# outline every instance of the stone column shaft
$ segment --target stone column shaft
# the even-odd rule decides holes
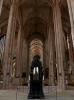
[[[67,37],[68,37],[69,47],[69,55],[70,65],[73,66],[72,63],[73,65],[73,59],[74,61],[73,57],[74,55],[73,54],[73,50],[72,39],[71,34],[68,34]]]
[[[16,10],[16,6],[14,1],[11,6],[10,11],[8,23],[8,25],[6,37],[5,51],[4,54],[4,69],[3,67],[4,73],[4,85],[8,84],[9,83],[9,79],[11,66],[10,64],[11,64],[12,57],[11,53],[12,55],[12,49],[11,51],[12,47],[13,41],[16,28],[16,22],[15,18],[16,14],[15,12]]]
[[[56,57],[57,71],[58,85],[58,87],[59,91],[63,90],[65,88],[64,81],[64,67],[63,69],[64,65],[64,42],[62,28],[61,14],[61,12],[59,6],[59,0],[53,0],[53,4],[54,2],[53,7],[53,19],[54,25],[55,39],[55,43],[56,53]]]
[[[0,0],[0,17],[1,15],[3,3],[3,0]]]
[[[26,75],[25,78],[24,76],[22,80],[25,82],[26,82],[28,77],[27,76],[27,75],[29,71],[27,63],[28,61],[28,53],[27,55],[28,51],[27,43],[26,39],[24,39],[23,44],[22,57],[22,64],[23,62],[22,67],[22,73],[24,73],[25,71]]]
[[[17,81],[19,82],[17,82],[19,86],[21,84],[21,80],[22,70],[22,54],[23,42],[22,30],[21,27],[19,29],[17,41],[17,47],[16,51],[17,49],[16,54],[16,77],[19,79]]]
[[[22,72],[26,72],[27,68],[27,43],[25,39],[24,38],[23,45],[22,55],[23,57],[23,63]]]
[[[71,33],[69,34],[71,34],[69,37],[68,35],[69,45],[69,52],[70,66],[72,68],[70,68],[72,71],[72,75],[73,79],[71,80],[74,80],[74,76],[73,78],[74,72],[74,56],[73,58],[74,52],[73,48],[74,46],[74,13],[73,15],[74,11],[73,13],[72,3],[74,2],[73,0],[67,0],[68,7],[69,11],[70,20],[71,24]],[[72,38],[71,36],[72,35]]]
[[[49,61],[49,85],[54,85],[54,57],[53,59],[54,55],[54,51],[53,48],[54,50],[53,45],[54,47],[53,42],[54,42],[53,39],[54,36],[51,35],[54,35],[51,30],[51,27],[49,30],[48,43],[48,48],[49,54],[48,52],[49,58],[48,57]]]
[[[73,81],[74,83],[74,51],[73,47],[71,34],[68,34],[67,38],[68,36],[69,49],[69,66],[70,64],[69,68],[70,66],[69,70],[71,74],[71,81]]]
[[[49,64],[48,66],[48,58],[49,60],[48,55],[48,37],[45,42],[45,49],[44,54],[45,52],[44,57],[45,66],[44,64],[45,68],[48,68]]]
[[[74,47],[74,23],[73,12],[71,2],[73,2],[73,0],[67,0],[68,7],[69,11],[70,20],[71,24],[71,32],[73,44]]]

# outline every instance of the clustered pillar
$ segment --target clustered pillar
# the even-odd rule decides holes
[[[22,59],[22,55],[23,41],[23,37],[22,30],[21,26],[20,26],[18,34],[17,42],[17,46],[16,57],[16,72],[17,84],[20,85],[21,85],[21,81],[22,71],[22,65],[23,67],[22,62],[23,64]]]
[[[73,16],[74,18],[73,13],[72,4],[71,6],[72,2],[74,2],[73,0],[67,0],[68,7],[70,19],[71,27],[71,32],[73,44],[74,47],[74,19]]]
[[[16,26],[16,18],[15,20],[16,14],[16,4],[15,0],[13,2],[12,0],[11,9],[10,7],[10,12],[9,16],[8,25],[6,37],[5,51],[4,54],[4,88],[5,86],[9,86],[10,81],[9,83],[11,75],[9,74],[11,74],[10,71],[11,66],[11,62],[13,58],[12,51],[12,47],[15,34]]]
[[[27,44],[28,46],[26,39],[24,39],[23,44],[22,56],[23,58],[22,57],[23,64],[22,69],[22,73],[26,73],[25,74],[24,78],[23,76],[25,83],[27,79],[27,75],[28,71],[27,73],[28,69],[27,65],[28,67],[27,61],[28,63],[27,52],[28,54],[28,49]]]
[[[0,15],[1,15],[3,3],[4,0],[0,0]]]
[[[69,72],[71,75],[71,80],[69,80],[74,82],[73,79],[74,81],[74,55],[73,48],[72,37],[70,33],[67,35],[68,43],[69,55]]]
[[[52,30],[51,26],[49,29],[48,39],[48,43],[49,47],[48,45],[49,49],[48,47],[49,54],[48,52],[49,58],[49,62],[48,60],[49,64],[49,85],[54,85],[54,57],[53,59],[54,55],[53,45],[54,47],[53,42],[54,42],[53,39],[54,38],[53,33],[51,30]]]
[[[62,29],[61,15],[61,13],[59,5],[59,0],[53,0],[53,9],[52,7],[53,11],[53,19],[54,27],[55,37],[55,41],[56,55],[56,60],[57,74],[58,84],[57,82],[58,86],[58,90],[60,91],[64,89],[65,88],[64,77],[64,35]]]
[[[69,53],[70,67],[72,68],[70,68],[72,71],[71,75],[72,73],[71,77],[72,75],[71,79],[72,77],[72,80],[74,80],[74,76],[73,78],[74,72],[74,49],[73,51],[74,43],[74,18],[73,14],[72,5],[71,5],[73,1],[74,3],[74,1],[70,0],[67,0],[68,7],[70,19],[71,25],[71,34],[70,32],[68,36],[69,44]]]

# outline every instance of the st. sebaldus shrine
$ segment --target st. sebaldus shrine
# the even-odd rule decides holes
[[[45,96],[43,88],[46,86],[56,86],[58,92],[59,91],[64,91],[69,88],[74,86],[74,1],[72,0],[0,0],[0,88],[3,89],[10,89],[14,88],[14,89],[18,86],[28,86],[29,84],[29,93],[31,93],[32,91],[32,96],[38,95],[38,91],[42,90],[41,94],[42,92],[43,98]],[[34,60],[36,56],[40,57],[38,63],[33,61]],[[37,65],[40,61],[41,65]],[[32,62],[35,63],[32,67]],[[39,74],[42,72],[44,74]],[[36,89],[36,85],[38,85],[37,87]],[[33,95],[34,93],[35,91],[35,95]],[[30,94],[28,94],[28,98]],[[42,68],[41,70],[39,69]]]

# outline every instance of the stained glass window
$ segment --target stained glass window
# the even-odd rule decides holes
[[[3,62],[3,57],[4,53],[5,41],[5,35],[4,35],[0,37],[0,58],[2,64]]]

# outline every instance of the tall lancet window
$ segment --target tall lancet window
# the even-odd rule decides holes
[[[5,41],[5,35],[1,35],[3,36],[0,36],[0,58],[2,65],[3,63],[3,57],[4,53]]]

